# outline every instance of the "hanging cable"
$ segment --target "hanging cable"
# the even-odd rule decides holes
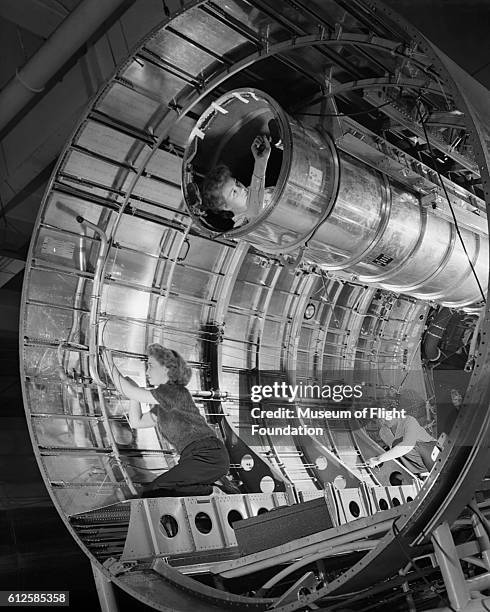
[[[427,144],[430,156],[431,156],[434,168],[438,176],[440,184],[443,190],[451,212],[455,228],[463,249],[466,256],[482,297],[483,302],[486,303],[486,297],[480,282],[468,253],[460,231],[457,219],[448,193],[444,182],[442,176],[439,171],[437,166],[436,157],[429,139],[425,122],[420,105],[416,100],[416,107]]]

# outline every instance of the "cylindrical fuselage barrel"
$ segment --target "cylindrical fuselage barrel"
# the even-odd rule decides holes
[[[459,224],[459,234],[453,221],[430,207],[423,206],[418,195],[374,167],[338,149],[327,134],[304,125],[287,115],[275,101],[263,92],[242,89],[225,94],[202,115],[191,135],[184,159],[183,188],[190,211],[203,230],[210,230],[195,211],[200,207],[191,196],[189,185],[193,185],[192,195],[199,190],[198,180],[218,163],[228,163],[233,174],[248,185],[253,166],[250,144],[256,134],[267,130],[273,119],[281,137],[281,150],[273,150],[270,162],[273,167],[267,178],[274,186],[273,195],[256,218],[228,232],[229,236],[242,237],[267,253],[287,253],[304,246],[304,257],[325,269],[350,272],[363,282],[455,307],[468,306],[481,300],[476,274],[485,293],[488,273],[488,236],[483,226]],[[453,205],[462,210],[456,196],[450,195]]]

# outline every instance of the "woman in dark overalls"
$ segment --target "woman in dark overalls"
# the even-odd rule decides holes
[[[143,484],[143,497],[210,495],[213,491],[213,483],[225,475],[229,468],[229,457],[223,442],[218,438],[199,411],[186,387],[191,377],[191,370],[183,358],[175,351],[165,348],[158,344],[153,344],[148,347],[147,379],[153,388],[149,389],[140,387],[132,380],[123,376],[114,364],[110,353],[106,353],[109,372],[116,388],[125,396],[134,401],[130,403],[129,422],[132,428],[159,427],[163,436],[175,447],[180,456],[178,464],[149,483]],[[147,413],[142,413],[140,403],[154,404]]]

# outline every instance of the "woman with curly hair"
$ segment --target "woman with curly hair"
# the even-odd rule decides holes
[[[267,165],[271,150],[270,142],[268,135],[257,135],[252,142],[251,151],[254,158],[254,167],[250,187],[245,187],[232,173],[228,166],[224,165],[217,166],[210,171],[204,179],[201,191],[202,195],[202,205],[206,221],[219,230],[226,231],[243,225],[258,215],[271,198],[273,193],[274,187],[265,188],[265,178]]]
[[[159,427],[163,435],[176,449],[181,456],[178,464],[151,482],[143,485],[143,497],[211,495],[213,483],[225,475],[229,468],[229,457],[226,449],[199,411],[186,387],[191,377],[191,370],[185,360],[175,351],[165,348],[159,344],[150,344],[148,349],[147,377],[152,389],[139,387],[132,379],[123,376],[114,364],[111,353],[106,353],[109,372],[116,387],[122,394],[132,400],[130,406],[129,421],[132,428]],[[140,403],[155,404],[149,412],[142,414]]]

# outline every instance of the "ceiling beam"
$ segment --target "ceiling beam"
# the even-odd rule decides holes
[[[16,194],[7,204],[2,207],[1,214],[2,216],[7,215],[17,206],[23,202],[27,197],[42,187],[48,180],[55,166],[57,160],[55,158],[35,176],[19,191]]]
[[[64,10],[60,3],[34,2],[31,0],[2,0],[0,3],[0,17],[46,40],[51,34],[60,24],[69,12],[68,8]]]
[[[66,65],[67,59],[73,57],[95,35],[105,33],[108,25],[104,23],[108,20],[112,23],[120,16],[120,10],[126,10],[134,0],[83,0],[77,7],[62,23],[45,42],[41,47],[14,76],[0,92],[0,130],[4,130],[26,107],[31,100],[44,91],[49,81]],[[102,33],[103,24],[105,29]]]
[[[107,21],[91,40],[92,45],[82,58],[77,53],[67,61],[63,70],[53,77],[52,87],[48,84],[43,92],[30,101],[20,117],[16,119],[8,133],[3,135],[0,145],[0,197],[7,215],[15,210],[16,217],[34,219],[37,212],[27,201],[43,188],[51,173],[56,159],[92,95],[109,79],[116,65],[127,57],[129,49],[162,18],[162,4],[154,0],[126,1],[117,20],[112,25]]]
[[[0,231],[1,242],[0,245],[0,258],[12,259],[18,261],[26,262],[30,241],[30,235],[23,235],[14,233],[12,230],[7,230],[7,235],[4,231]]]

